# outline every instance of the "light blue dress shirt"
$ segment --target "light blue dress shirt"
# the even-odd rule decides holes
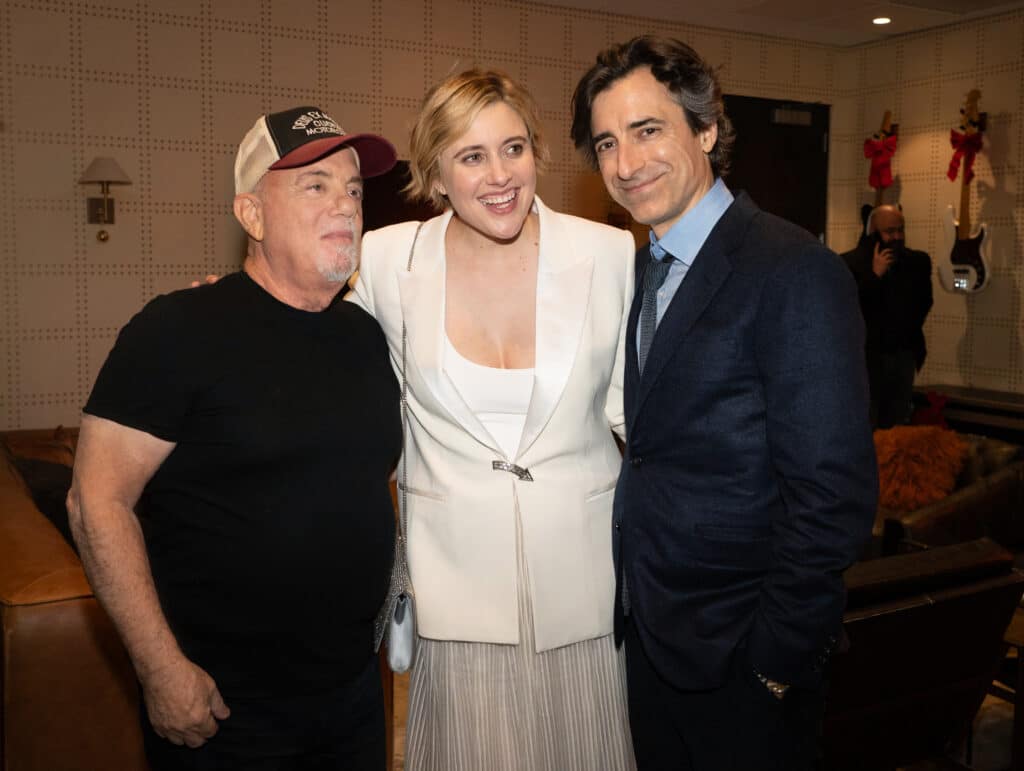
[[[734,197],[719,177],[710,189],[693,208],[684,214],[661,239],[657,238],[652,230],[649,235],[651,256],[661,262],[667,253],[672,255],[675,259],[670,266],[665,280],[657,293],[656,327],[660,323],[667,309],[699,251],[717,222],[733,202]],[[637,350],[640,346],[640,332],[638,327],[637,334]]]

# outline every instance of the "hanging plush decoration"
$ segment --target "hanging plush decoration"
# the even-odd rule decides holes
[[[864,141],[864,157],[870,159],[869,184],[872,188],[879,190],[891,186],[893,181],[891,169],[891,160],[897,148],[897,137],[895,133],[888,133],[883,130],[873,135]]]

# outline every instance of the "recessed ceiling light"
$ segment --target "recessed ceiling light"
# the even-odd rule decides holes
[[[883,17],[877,17],[872,20],[872,23],[876,25],[886,25],[891,23],[891,18],[882,16]]]

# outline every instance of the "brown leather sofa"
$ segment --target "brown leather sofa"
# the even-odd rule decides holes
[[[987,536],[1014,553],[1024,552],[1024,451],[1018,446],[985,437],[971,436],[968,459],[955,490],[948,497],[909,512],[899,512],[880,507],[876,521],[876,534],[881,536],[881,554],[893,554],[917,548],[949,545]]]
[[[138,725],[138,694],[132,669],[114,628],[94,598],[77,556],[55,527],[40,512],[9,456],[0,459],[0,623],[2,627],[2,733],[0,737],[0,768],[4,771],[90,771],[94,770],[141,771],[147,770]],[[15,452],[70,463],[73,436],[55,440],[52,432],[12,432],[5,435]]]
[[[0,431],[0,638],[2,706],[0,713],[0,771],[147,771],[138,720],[138,692],[133,670],[115,629],[93,595],[78,558],[54,524],[41,513],[15,464],[26,458],[72,465],[77,430],[58,429],[54,431]],[[385,695],[388,758],[393,754],[393,679],[382,658],[382,677]]]
[[[844,618],[849,647],[834,657],[824,723],[824,767],[832,771],[872,771],[969,769],[949,758],[965,738],[1007,648],[1002,638],[1024,590],[1024,573],[1012,569],[1013,555],[987,538],[958,544],[860,562],[845,572],[849,603]]]

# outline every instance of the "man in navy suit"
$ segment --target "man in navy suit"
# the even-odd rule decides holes
[[[736,771],[811,769],[817,763],[826,663],[840,633],[845,598],[841,572],[855,559],[870,532],[877,499],[877,473],[869,422],[863,332],[855,285],[842,260],[801,229],[760,210],[743,192],[734,196],[723,183],[733,136],[714,71],[687,45],[673,40],[639,38],[602,52],[575,90],[573,132],[575,145],[602,175],[611,196],[651,229],[650,242],[637,256],[637,291],[628,322],[625,386],[627,440],[614,508],[614,554],[618,584],[616,635],[625,639],[631,726],[639,768]]]

